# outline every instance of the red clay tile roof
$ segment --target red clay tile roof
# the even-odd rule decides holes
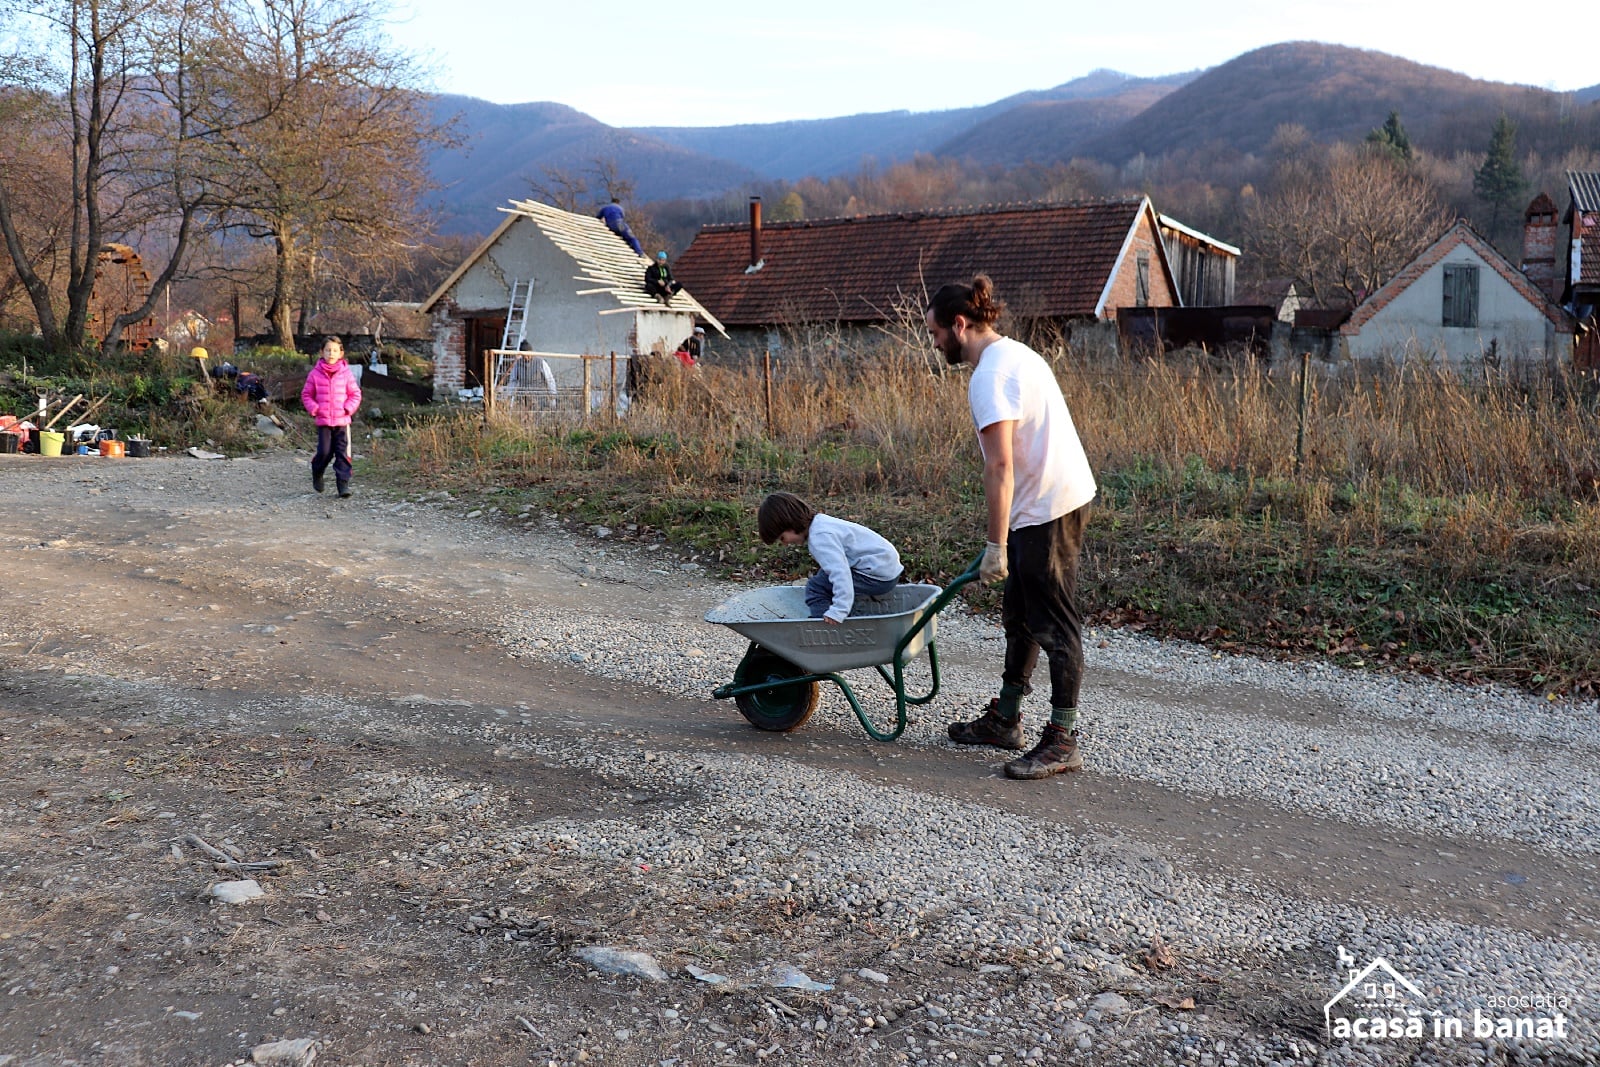
[[[762,269],[749,274],[750,225],[707,225],[673,264],[674,275],[710,310],[727,325],[758,326],[807,321],[870,322],[893,318],[896,307],[909,301],[918,311],[938,286],[986,272],[1014,311],[1033,317],[1093,316],[1141,210],[1151,210],[1143,198],[1065,204],[1010,206],[961,211],[911,213],[763,224],[761,240]]]

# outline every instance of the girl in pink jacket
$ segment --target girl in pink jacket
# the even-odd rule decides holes
[[[350,423],[363,397],[354,374],[346,362],[341,341],[336,337],[328,337],[322,346],[320,359],[309,373],[302,391],[302,403],[315,420],[318,437],[317,451],[311,462],[313,488],[320,494],[324,489],[324,474],[330,461],[334,467],[338,496],[351,497],[349,486],[351,472]]]

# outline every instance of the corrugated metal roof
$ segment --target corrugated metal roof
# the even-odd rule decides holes
[[[1600,211],[1600,172],[1584,172],[1568,171],[1567,176],[1573,204],[1576,210],[1588,212]]]
[[[1225,254],[1237,257],[1241,255],[1241,249],[1196,230],[1165,214],[1160,214],[1158,218],[1160,226],[1165,229],[1171,229],[1187,236],[1201,243],[1209,246]]]
[[[1007,205],[975,210],[922,212],[764,224],[761,231],[761,268],[749,272],[750,230],[748,223],[705,226],[675,264],[675,275],[730,325],[765,326],[805,321],[882,322],[909,301],[919,312],[937,286],[985,272],[1015,311],[1033,317],[1093,316],[1143,211],[1149,214],[1154,239],[1155,215],[1145,198],[1039,205]],[[1155,250],[1168,277],[1164,251],[1156,240]]]

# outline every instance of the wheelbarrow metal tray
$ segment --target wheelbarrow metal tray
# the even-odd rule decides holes
[[[807,671],[818,674],[892,663],[895,647],[918,622],[942,589],[930,584],[902,584],[881,597],[857,599],[853,614],[837,626],[809,617],[803,588],[795,586],[767,587],[740,594],[713,608],[705,617],[706,621],[725,625]],[[905,650],[903,661],[908,663],[922,652],[935,635],[936,618],[929,620]]]

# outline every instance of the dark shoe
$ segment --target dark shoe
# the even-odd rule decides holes
[[[352,497],[348,482],[340,481],[337,484],[337,493],[339,497],[344,498]]]
[[[947,729],[949,739],[958,744],[973,745],[987,745],[1012,750],[1022,750],[1025,745],[1020,719],[1009,723],[1002,720],[997,713],[999,698],[993,698],[984,713],[978,718],[970,722],[959,722],[950,724]]]
[[[324,474],[320,472],[313,472],[312,477],[312,483],[314,490],[318,493],[322,493],[325,487],[324,482]]]
[[[1015,779],[1032,780],[1045,778],[1055,774],[1079,770],[1084,766],[1076,732],[1069,733],[1057,725],[1047,724],[1038,743],[1024,755],[1005,764],[1004,771],[1007,777]]]

